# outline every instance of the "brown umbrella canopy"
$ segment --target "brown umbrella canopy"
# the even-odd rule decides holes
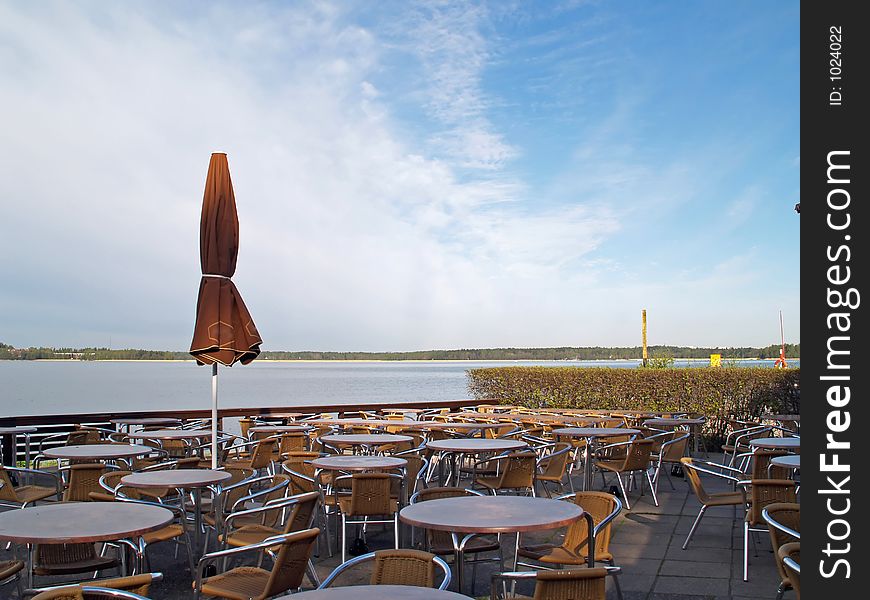
[[[230,278],[235,272],[239,239],[239,225],[226,154],[214,153],[211,157],[206,182],[201,217],[200,248],[202,273],[197,306],[196,320],[190,352],[199,364],[212,364],[216,362],[230,367],[237,361],[247,364],[259,355],[262,340],[238,290]]]

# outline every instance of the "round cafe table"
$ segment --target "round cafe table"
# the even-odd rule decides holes
[[[391,434],[329,434],[318,438],[324,443],[338,447],[345,447],[350,446],[363,448],[365,452],[370,453],[373,447],[377,447],[381,446],[406,442],[410,442],[414,439],[410,436]]]
[[[783,438],[757,438],[749,441],[749,445],[754,448],[776,449],[795,450],[800,450],[800,437],[785,437]]]
[[[772,457],[768,466],[768,475],[770,475],[771,468],[775,466],[793,470],[794,471],[800,471],[800,455],[792,454],[787,455]]]
[[[504,438],[491,439],[483,438],[460,438],[456,439],[433,440],[426,443],[426,447],[431,450],[448,455],[450,462],[450,478],[455,478],[455,485],[459,486],[460,472],[456,467],[458,457],[470,454],[477,454],[487,452],[502,452],[526,448],[527,444],[523,441]],[[450,485],[449,481],[445,482],[442,456],[438,461],[439,485]]]
[[[90,444],[86,445],[76,445],[64,446],[47,449],[43,453],[46,457],[64,460],[92,460],[99,461],[119,459],[123,460],[147,454],[154,451],[154,448],[140,445],[120,444]]]
[[[388,456],[344,455],[322,457],[311,460],[310,464],[317,469],[324,470],[357,471],[371,471],[395,469],[402,468],[407,465],[407,460],[400,458]]]
[[[591,516],[575,503],[541,498],[514,496],[463,496],[422,501],[405,507],[398,513],[401,521],[415,527],[450,532],[454,548],[454,563],[457,573],[457,591],[462,592],[464,576],[464,548],[475,535],[491,533],[517,533],[515,549],[519,547],[521,533],[559,528],[585,517],[590,526],[589,531],[594,529]],[[594,560],[594,541],[593,537],[589,558],[590,562]],[[517,559],[515,553],[514,566],[515,571]]]
[[[232,474],[226,471],[206,469],[178,469],[174,470],[158,470],[132,473],[121,478],[120,484],[138,488],[171,488],[183,490],[191,490],[195,502],[194,516],[195,524],[194,529],[195,547],[200,548],[202,528],[202,513],[201,492],[203,488],[211,488],[213,495],[213,505],[215,509],[215,519],[218,526],[222,523],[221,504],[222,484],[231,478]]]
[[[307,591],[282,597],[277,600],[294,600],[298,599],[307,600],[468,600],[467,596],[444,590],[415,586],[393,585],[353,585],[327,588]]]
[[[51,544],[101,542],[129,538],[138,538],[143,534],[161,529],[171,523],[174,517],[172,512],[164,508],[133,503],[81,502],[41,504],[21,510],[13,510],[0,513],[0,541],[28,545],[27,587],[32,588],[33,544]],[[136,565],[141,569],[143,565]]]
[[[602,438],[627,435],[630,436],[641,434],[640,430],[625,428],[585,427],[572,427],[568,428],[561,428],[552,430],[552,434],[556,436],[571,437],[584,439],[586,442],[584,461],[584,474],[583,491],[587,491],[591,489],[592,485],[592,475],[591,458],[594,453],[596,443],[598,438]]]

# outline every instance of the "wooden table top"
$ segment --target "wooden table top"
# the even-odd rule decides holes
[[[182,439],[193,439],[210,437],[212,433],[208,430],[185,430],[167,429],[165,430],[141,431],[129,434],[128,437],[138,439],[163,439],[167,440]]]
[[[644,421],[644,425],[649,426],[664,426],[668,427],[672,426],[691,425],[697,425],[704,424],[707,420],[699,418],[656,418]]]
[[[558,528],[569,524],[582,517],[584,509],[572,502],[531,497],[511,496],[464,496],[423,501],[407,506],[400,511],[400,518],[403,522],[422,528],[465,533],[506,533]]]
[[[303,425],[266,425],[262,426],[258,426],[252,427],[247,431],[255,433],[279,433],[302,432],[310,431],[314,427]]]
[[[13,427],[0,427],[0,435],[13,435],[29,433],[33,433],[38,431],[36,427],[24,426],[15,426]]]
[[[414,440],[410,436],[387,434],[331,434],[320,437],[323,442],[334,445],[380,445],[407,442]]]
[[[47,449],[42,453],[49,458],[64,459],[92,459],[99,460],[117,458],[125,458],[138,456],[152,452],[154,448],[140,445],[120,444],[90,444],[86,445],[76,445],[64,446]]]
[[[148,417],[146,418],[122,418],[110,419],[110,423],[124,425],[140,425],[144,426],[153,425],[170,425],[179,424],[182,420],[175,418]]]
[[[771,464],[782,467],[794,469],[800,469],[800,455],[787,455],[783,456],[778,456],[771,458]]]
[[[312,590],[282,597],[276,600],[295,600],[299,597],[303,600],[468,600],[468,596],[445,590],[415,586],[391,585],[354,585],[334,587],[318,590]]]
[[[427,448],[437,451],[470,453],[513,450],[527,447],[526,443],[520,440],[506,439],[465,438],[461,439],[456,439],[434,440],[426,443]]]
[[[555,435],[586,438],[607,437],[626,435],[635,435],[641,433],[640,430],[627,428],[614,428],[594,427],[590,428],[573,427],[556,429],[551,432]]]
[[[66,543],[107,541],[136,536],[163,528],[174,520],[174,514],[166,509],[148,505],[120,502],[65,502],[33,506],[26,509],[6,511],[0,514],[0,541],[9,541],[17,543]]]
[[[132,473],[121,478],[121,483],[128,486],[142,488],[180,488],[184,489],[204,487],[229,480],[233,475],[226,471],[206,469],[179,469],[175,470],[161,470]]]
[[[314,459],[309,463],[316,468],[328,470],[361,471],[383,469],[395,469],[407,466],[407,460],[400,458],[385,456],[329,456]]]
[[[794,437],[787,437],[785,438],[757,438],[749,441],[749,446],[754,447],[772,449],[800,449],[800,438]]]

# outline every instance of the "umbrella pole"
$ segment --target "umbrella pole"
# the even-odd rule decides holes
[[[212,469],[217,469],[218,465],[218,376],[218,363],[214,362],[212,372],[212,411],[211,434],[212,432],[211,463]]]

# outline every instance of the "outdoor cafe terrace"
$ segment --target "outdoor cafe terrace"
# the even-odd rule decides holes
[[[705,415],[640,412],[534,410],[461,401],[439,405],[373,406],[359,412],[267,411],[254,415],[222,410],[217,441],[212,439],[211,422],[196,413],[123,415],[108,419],[91,416],[0,419],[4,465],[0,475],[0,598],[275,598],[302,593],[301,599],[426,599],[497,598],[657,600],[799,598],[799,415],[765,415],[755,421],[732,421],[724,447],[708,448],[702,435]],[[237,424],[222,419],[241,416]]]

